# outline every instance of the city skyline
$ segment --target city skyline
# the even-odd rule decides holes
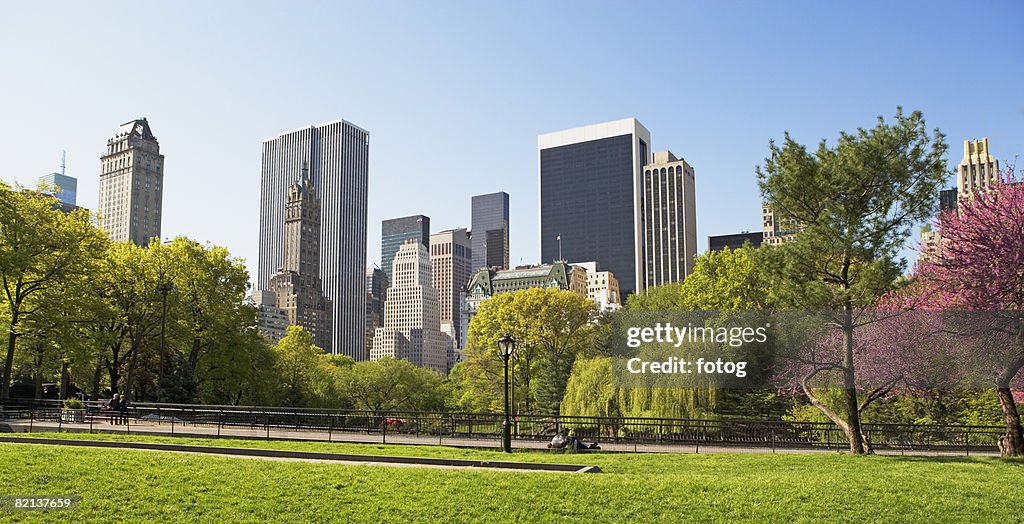
[[[571,6],[552,6],[550,15],[537,19],[539,4],[432,9],[407,5],[384,24],[370,5],[348,4],[326,7],[320,15],[256,3],[243,10],[211,5],[208,18],[199,23],[174,6],[147,5],[132,13],[114,9],[102,12],[69,2],[55,20],[40,6],[14,5],[0,38],[9,48],[31,50],[7,56],[0,74],[10,93],[0,104],[7,125],[0,133],[0,153],[13,161],[3,178],[29,185],[58,166],[60,150],[68,150],[68,175],[79,179],[78,205],[97,209],[99,157],[115,123],[148,116],[172,162],[163,200],[162,237],[183,235],[225,246],[246,261],[254,281],[257,277],[259,140],[288,129],[345,117],[373,134],[369,187],[367,264],[380,263],[376,224],[385,218],[420,213],[433,217],[437,231],[470,225],[470,196],[503,190],[511,196],[511,266],[539,262],[535,141],[540,133],[632,116],[656,132],[651,151],[670,149],[696,166],[701,176],[697,198],[698,245],[703,252],[707,236],[757,230],[760,203],[752,168],[763,161],[769,139],[781,140],[784,130],[812,148],[821,137],[834,143],[838,130],[871,125],[875,115],[891,115],[897,105],[923,110],[929,124],[947,134],[949,169],[956,167],[960,142],[989,136],[997,159],[1005,166],[1024,145],[1023,111],[1014,90],[1022,74],[1001,50],[1013,47],[1013,32],[996,29],[1022,10],[1015,2],[988,6],[998,16],[985,46],[964,45],[945,34],[963,15],[962,5],[893,6],[884,20],[869,8],[839,12],[832,6],[760,6],[712,11],[701,5],[638,4],[634,11],[665,14],[636,26],[637,41],[596,43],[580,36],[623,30],[614,10],[596,7],[569,25],[560,23],[576,13]],[[144,90],[112,90],[110,76],[98,75],[112,42],[135,41],[121,50],[128,58],[169,64],[150,73]],[[944,75],[965,63],[1002,74],[978,96],[962,97],[978,90],[967,75]],[[308,50],[334,20],[348,19],[353,32],[325,51]],[[312,65],[320,65],[299,98],[285,96]],[[143,29],[130,23],[132,16],[160,17],[163,26]],[[671,19],[691,19],[693,32],[681,40]],[[612,64],[624,56],[636,57],[635,67],[619,73]],[[59,71],[69,82],[40,82],[43,70]],[[500,18],[509,23],[485,33],[478,22]],[[500,150],[501,161],[483,177],[478,170]],[[853,49],[842,43],[866,34],[873,37]],[[646,70],[659,71],[656,82],[638,82]],[[911,37],[899,31],[912,18],[917,29]],[[572,58],[589,45],[598,47],[577,62]],[[637,50],[657,47],[664,51],[647,56]],[[471,27],[463,33],[437,30],[449,27]],[[771,77],[788,78],[786,82],[763,82]],[[360,79],[340,85],[338,78]]]

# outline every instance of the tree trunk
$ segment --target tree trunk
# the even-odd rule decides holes
[[[858,401],[853,353],[854,343],[854,330],[852,312],[848,306],[844,312],[843,327],[844,358],[843,362],[844,396],[844,402],[846,410],[846,420],[848,428],[847,435],[849,442],[851,454],[857,455],[869,452],[864,443],[860,417],[860,406]]]
[[[62,359],[60,374],[60,387],[59,398],[62,400],[68,398],[70,386],[70,376],[66,360]]]
[[[13,368],[14,354],[17,338],[16,327],[18,318],[17,312],[12,312],[12,319],[11,326],[9,330],[9,341],[3,371],[2,384],[0,384],[0,401],[9,400],[11,376]]]
[[[999,441],[1000,454],[1004,457],[1015,457],[1024,456],[1024,433],[1022,433],[1021,419],[1017,409],[1015,401],[1013,398],[1011,389],[1007,386],[1000,385],[997,389],[997,392],[1004,419],[1006,426],[1006,434]]]
[[[44,352],[40,347],[33,359],[34,371],[33,369],[34,389],[34,399],[38,400],[42,399],[43,391],[43,374]]]
[[[128,369],[125,382],[124,395],[126,395],[129,401],[133,400],[132,392],[133,382],[135,377],[137,357],[140,349],[139,346],[140,344],[133,338],[131,350],[131,355],[129,358]]]
[[[97,364],[94,372],[92,386],[92,392],[91,399],[96,400],[100,399],[100,385],[101,377],[103,370],[103,365],[101,360]]]

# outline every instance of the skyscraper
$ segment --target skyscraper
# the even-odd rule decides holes
[[[122,124],[115,135],[108,141],[106,154],[101,157],[101,167],[98,211],[102,228],[106,230],[114,241],[130,241],[138,245],[145,245],[153,238],[160,239],[164,168],[164,155],[160,154],[159,144],[145,117]]]
[[[309,180],[321,201],[319,269],[323,293],[331,303],[330,319],[332,341],[322,349],[335,354],[343,354],[358,358],[365,354],[365,279],[367,226],[368,132],[346,121],[340,120],[287,132],[263,142],[260,214],[260,238],[257,289],[267,289],[271,276],[283,267],[285,252],[285,219],[287,190],[304,164],[308,162]]]
[[[299,325],[311,333],[315,344],[323,349],[331,344],[330,301],[323,296],[320,275],[320,222],[321,212],[320,203],[309,176],[308,168],[304,165],[299,178],[288,188],[284,232],[284,259],[282,267],[270,280],[269,287],[276,295],[276,306],[284,311],[288,318],[289,325]]]
[[[392,267],[393,278],[385,303],[384,326],[376,329],[369,359],[377,360],[387,357],[407,360],[419,366],[431,369],[443,374],[447,372],[447,353],[448,337],[440,332],[440,317],[437,293],[431,282],[431,262],[427,247],[413,237],[404,242],[393,258]]]
[[[65,168],[64,156],[62,155],[60,172],[54,172],[43,176],[38,179],[38,183],[53,186],[55,196],[66,206],[74,207],[77,206],[77,179],[66,175]]]
[[[471,263],[471,267],[473,271],[483,268],[509,269],[509,195],[503,191],[489,194],[473,196],[471,202],[471,245],[473,256]]]
[[[619,120],[540,135],[538,141],[540,200],[540,244],[542,261],[547,264],[557,259],[596,261],[602,269],[613,272],[619,280],[623,296],[643,290],[642,170],[649,161],[650,132],[634,118]]]
[[[444,231],[430,235],[430,247],[433,285],[437,289],[440,308],[440,317],[441,331],[449,335],[455,342],[455,347],[460,348],[464,347],[465,335],[462,331],[461,320],[463,293],[472,275],[472,251],[470,245],[470,238],[465,228]]]
[[[958,194],[961,198],[966,198],[976,191],[1000,182],[999,173],[999,162],[990,154],[988,138],[983,138],[982,140],[964,141],[964,155],[957,172]]]
[[[389,284],[394,282],[392,271],[392,262],[395,255],[407,239],[414,239],[429,249],[430,239],[430,218],[423,215],[415,215],[406,217],[382,220],[381,259],[381,267],[386,274]]]
[[[964,198],[970,198],[977,192],[1001,183],[998,160],[990,154],[988,137],[981,140],[964,140],[964,155],[957,169],[957,187],[941,190],[939,194],[939,212],[957,211],[959,199]],[[925,225],[921,230],[921,253],[919,257],[919,261],[927,260],[943,241],[941,230],[932,229],[930,225]]]
[[[669,151],[654,153],[654,161],[644,167],[643,184],[644,269],[644,288],[681,281],[692,272],[697,249],[696,244],[695,178],[694,169],[684,160],[676,157]]]
[[[377,267],[369,267],[366,272],[366,355],[355,360],[363,360],[368,359],[368,355],[376,328],[383,326],[385,297],[388,284],[385,272]]]

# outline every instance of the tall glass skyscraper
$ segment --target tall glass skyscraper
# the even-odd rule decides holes
[[[58,198],[62,203],[72,206],[76,206],[77,194],[77,179],[61,173],[54,172],[43,176],[38,179],[38,183],[43,183],[54,187],[54,196]]]
[[[495,267],[502,269],[509,269],[509,195],[503,192],[472,196],[471,228],[472,270]]]
[[[257,284],[258,289],[268,289],[270,278],[283,266],[285,210],[288,187],[296,181],[304,163],[308,162],[309,176],[320,197],[321,215],[320,232],[320,275],[324,294],[331,302],[331,345],[324,348],[327,352],[365,359],[365,282],[367,226],[368,132],[344,120],[340,120],[286,132],[263,142],[262,161],[259,262]]]
[[[390,219],[382,221],[381,258],[381,268],[386,274],[389,285],[394,283],[394,277],[392,269],[392,262],[396,254],[407,239],[415,239],[429,250],[430,242],[430,218],[423,215],[415,215],[406,217]]]
[[[551,263],[559,258],[571,262],[596,261],[603,271],[611,271],[618,280],[623,296],[643,290],[642,167],[650,161],[650,132],[634,118],[619,120],[540,135],[538,139],[538,153],[540,197],[540,243],[542,263]]]

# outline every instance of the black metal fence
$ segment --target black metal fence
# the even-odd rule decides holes
[[[124,413],[107,411],[103,402],[87,402],[82,410],[67,410],[57,401],[12,401],[0,406],[0,418],[27,421],[30,432],[36,422],[46,422],[46,428],[77,430],[109,430],[111,426],[124,426],[119,431],[144,431],[152,433],[185,433],[215,436],[345,440],[345,434],[377,435],[385,442],[389,436],[406,436],[477,440],[500,439],[503,415],[489,413],[372,411],[176,404],[132,403]],[[604,443],[702,447],[706,446],[783,449],[846,449],[848,445],[841,429],[830,423],[719,419],[681,419],[520,415],[513,419],[512,436],[519,441],[546,441],[564,428],[582,440]],[[864,424],[864,433],[876,449],[924,452],[995,452],[1005,429],[1000,426],[958,426],[891,424]]]

